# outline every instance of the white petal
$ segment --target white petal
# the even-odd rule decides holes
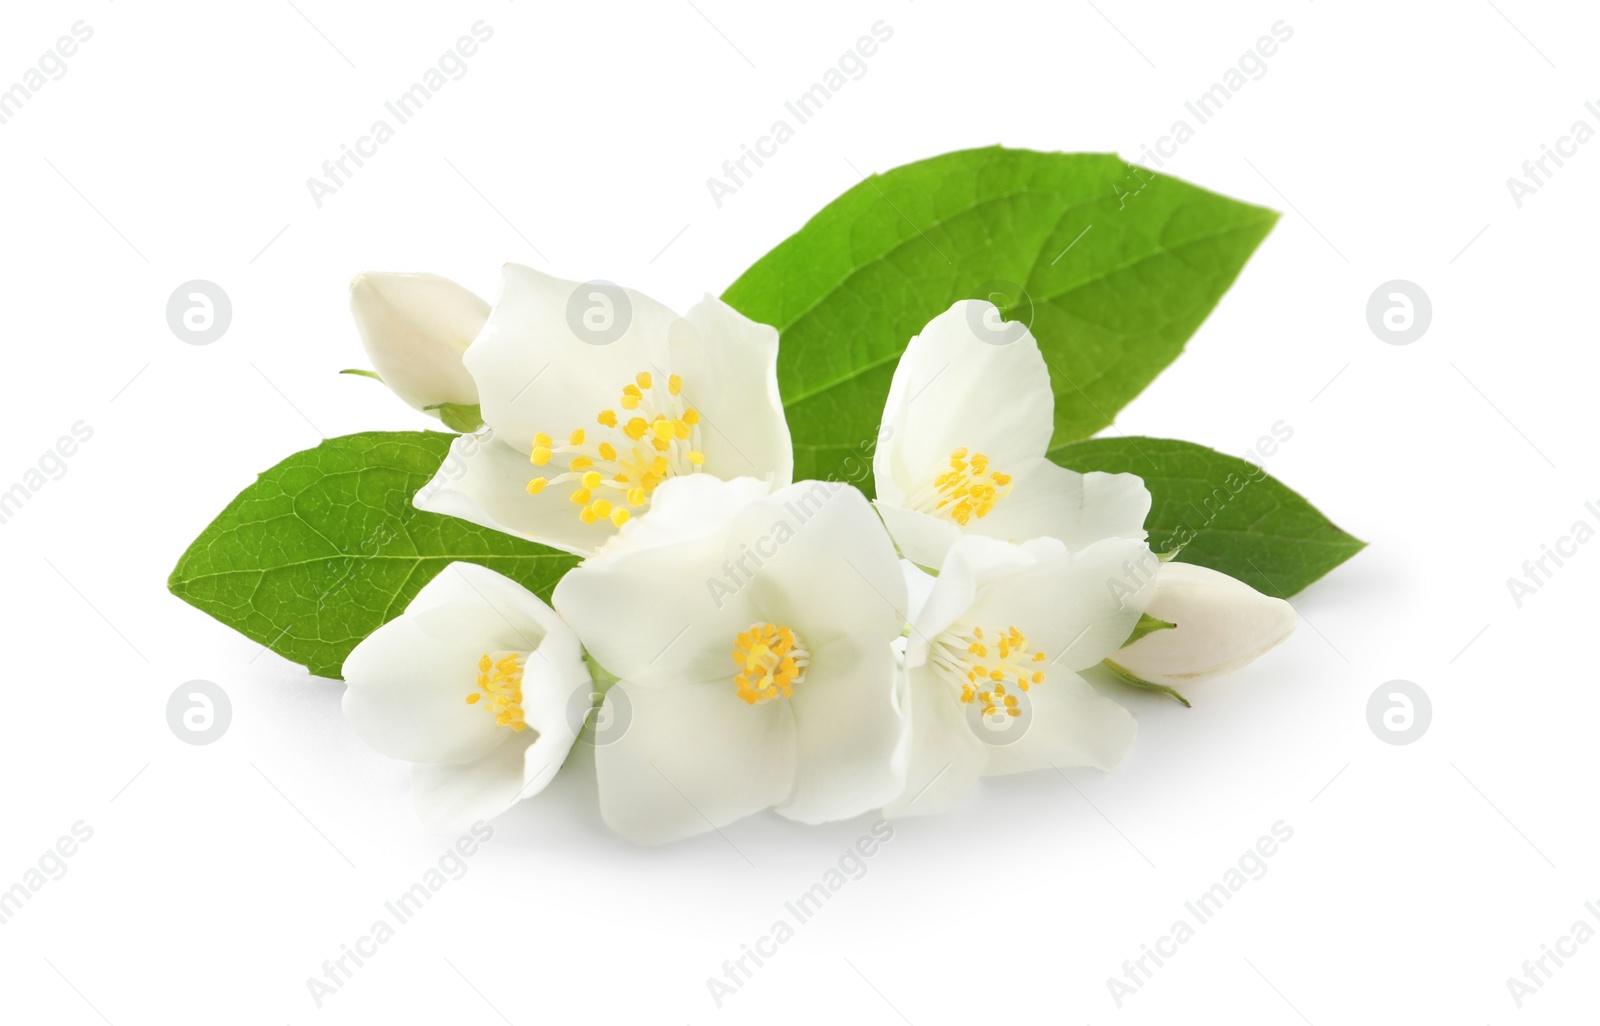
[[[723,478],[752,477],[767,482],[771,490],[791,484],[793,468],[792,446],[777,383],[778,332],[772,327],[749,320],[717,298],[707,295],[673,329],[668,360],[683,382],[683,398],[701,414],[701,448],[706,458],[703,470]]]
[[[709,831],[786,800],[793,788],[795,768],[794,724],[789,702],[773,701],[749,705],[738,698],[730,677],[727,682],[659,687],[638,687],[623,681],[613,685],[604,701],[614,710],[624,700],[628,706],[628,725],[615,740],[595,749],[601,813],[609,826],[624,838],[641,843],[662,843]]]
[[[735,636],[761,618],[751,589],[736,586],[742,579],[725,571],[727,538],[733,516],[762,485],[747,479],[730,482],[699,474],[664,482],[657,491],[652,511],[638,529],[631,521],[604,553],[569,572],[558,584],[552,600],[598,662],[610,672],[640,684],[705,681],[719,676],[732,680],[731,653]]]
[[[443,832],[462,828],[476,821],[493,818],[539,788],[526,788],[525,766],[537,743],[531,745],[522,737],[504,731],[505,739],[496,749],[469,763],[450,765],[416,764],[412,771],[413,802],[419,816],[432,831]]]
[[[935,569],[941,565],[950,548],[962,535],[962,529],[953,521],[900,506],[883,498],[881,495],[874,503],[900,554],[918,566]]]
[[[586,681],[576,638],[538,597],[510,579],[472,563],[452,563],[425,585],[402,614],[371,633],[345,660],[343,671],[347,685],[343,700],[344,714],[360,738],[384,755],[413,762],[467,763],[495,750],[510,732],[498,726],[485,706],[467,704],[467,696],[477,691],[478,659],[488,652],[539,652],[529,660],[552,669],[555,680]]]
[[[579,555],[591,555],[616,532],[608,520],[586,525],[578,517],[579,507],[569,500],[581,483],[576,480],[549,486],[535,496],[526,492],[530,479],[548,473],[530,463],[528,450],[503,445],[496,430],[486,430],[478,433],[459,435],[452,443],[450,453],[430,482],[414,497],[414,505],[421,510],[447,515]]]
[[[799,822],[814,824],[849,818],[884,805],[902,792],[905,780],[907,725],[896,696],[898,674],[888,638],[842,638],[811,652],[811,663],[805,680],[798,684],[791,699],[796,735],[796,776],[794,794],[775,811]]]
[[[963,447],[988,456],[994,469],[1009,473],[1024,460],[1044,455],[1053,432],[1053,401],[1048,370],[1034,338],[1020,323],[1006,329],[1001,337],[1011,340],[1004,344],[990,344],[996,334],[982,327],[998,315],[992,303],[963,300],[932,320],[909,344],[896,368],[882,421],[890,431],[873,456],[878,497],[894,503],[946,468],[953,449]]]
[[[989,515],[969,521],[967,532],[1017,542],[1037,537],[1055,537],[1073,551],[1107,538],[1146,539],[1144,524],[1153,500],[1140,477],[1134,474],[1093,472],[1083,475],[1040,457],[1019,465],[1013,473],[1012,492],[998,500]]]
[[[920,615],[938,579],[910,560],[902,558],[901,563],[902,574],[906,582],[908,598],[908,611],[907,620],[914,623]]]
[[[575,428],[593,429],[599,410],[616,407],[622,390],[640,371],[665,370],[669,334],[678,315],[641,293],[613,286],[605,288],[558,279],[520,265],[508,264],[503,271],[502,290],[482,332],[466,353],[465,364],[477,383],[484,421],[495,429],[503,442],[526,453],[537,432],[564,439]],[[611,336],[585,327],[591,324],[625,326],[612,342],[591,344]]]
[[[880,636],[886,641],[900,634],[907,611],[906,586],[892,542],[868,500],[854,487],[833,482],[801,481],[743,509],[733,523],[726,554],[737,572],[726,579],[740,583],[740,596],[750,594],[767,621],[800,631],[813,650],[845,636]]]
[[[988,763],[984,775],[999,775],[1043,769],[1088,766],[1108,771],[1114,769],[1132,743],[1137,731],[1136,721],[1122,706],[1098,694],[1089,684],[1075,674],[1059,670],[1021,696],[1026,721],[1020,737],[1008,744],[988,746]]]
[[[965,538],[953,550],[945,566],[952,569],[967,563],[978,584],[966,620],[986,629],[1018,628],[1026,636],[1028,647],[1047,654],[1041,668],[1048,674],[1086,669],[1115,652],[1132,631],[1153,595],[1159,561],[1141,541],[1110,539],[1071,554],[1056,539],[1037,539],[1022,546],[1009,546],[987,539]],[[1026,553],[1032,565],[1018,566],[1016,553]]]
[[[753,478],[722,479],[707,473],[697,473],[671,478],[661,484],[652,495],[649,515],[632,518],[598,550],[595,558],[606,558],[644,549],[678,545],[695,540],[725,535],[734,516],[745,506],[767,495],[771,490],[767,483]]]
[[[1153,617],[1179,625],[1175,628],[1154,631],[1112,656],[1113,663],[1145,680],[1175,688],[1220,676],[1244,666],[1286,639],[1294,631],[1299,618],[1288,602],[1267,596],[1228,575],[1194,564],[1171,562],[1162,565],[1147,612]]]
[[[910,747],[905,787],[898,797],[884,806],[884,815],[891,817],[932,814],[955,810],[965,801],[986,766],[987,750],[970,727],[957,694],[932,669],[908,674],[907,702],[910,720]]]
[[[414,409],[445,402],[471,405],[478,402],[477,387],[463,363],[463,354],[485,324],[490,308],[486,302],[450,280],[432,274],[368,273],[356,276],[351,285],[351,308],[364,347],[380,379]]]

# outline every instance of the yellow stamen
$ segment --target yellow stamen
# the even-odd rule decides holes
[[[518,732],[527,729],[522,706],[522,687],[525,656],[520,652],[483,653],[478,662],[477,690],[466,695],[466,703],[470,705],[482,704],[494,713],[496,725],[509,727]]]
[[[665,394],[655,388],[655,376],[649,371],[640,371],[620,389],[620,407],[636,413],[623,421],[614,407],[600,410],[595,417],[596,428],[573,428],[560,445],[543,431],[535,435],[530,450],[530,463],[542,467],[553,464],[557,471],[528,481],[527,493],[538,496],[551,485],[572,483],[571,499],[583,524],[609,523],[619,527],[636,511],[647,508],[656,487],[673,476],[697,472],[706,464],[699,433],[700,414],[680,400],[684,383],[679,375],[667,375]]]
[[[736,635],[731,657],[740,669],[734,678],[737,696],[751,705],[781,697],[790,697],[795,686],[803,683],[809,663],[809,654],[800,638],[789,628],[769,623],[758,623]]]
[[[935,638],[929,659],[959,685],[959,700],[963,703],[981,705],[981,715],[1021,716],[1022,712],[1018,696],[1008,693],[1007,682],[1012,682],[1019,691],[1029,691],[1032,686],[1044,683],[1046,675],[1043,669],[1023,669],[1027,664],[1042,662],[1047,658],[1043,651],[1029,651],[1026,637],[1015,625],[995,632],[997,658],[990,659],[990,645],[985,643],[986,633],[982,627],[956,625]]]

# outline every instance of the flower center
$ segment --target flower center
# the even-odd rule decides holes
[[[931,647],[930,660],[961,681],[961,701],[968,704],[979,701],[985,716],[1001,711],[1010,716],[1021,716],[1017,695],[1007,691],[1008,684],[1024,692],[1045,681],[1045,672],[1038,664],[1047,660],[1043,651],[1029,651],[1026,637],[1014,626],[988,634],[980,627],[969,628],[958,626],[941,633]]]
[[[970,454],[966,447],[958,447],[951,452],[947,469],[936,475],[906,498],[906,506],[932,515],[945,517],[963,526],[975,518],[981,518],[991,513],[997,502],[1010,492],[1013,479],[1009,474],[990,470],[988,457],[981,453]]]
[[[636,510],[646,507],[654,490],[667,478],[697,471],[706,459],[699,448],[699,413],[681,399],[682,379],[673,374],[660,387],[649,372],[641,372],[621,390],[620,407],[633,415],[622,420],[615,409],[602,409],[597,416],[598,430],[575,429],[564,444],[557,445],[548,434],[536,434],[530,456],[533,466],[544,467],[558,457],[565,459],[566,471],[551,477],[535,477],[526,484],[530,495],[540,494],[548,485],[576,481],[580,485],[570,497],[585,525],[605,519],[620,528]]]
[[[479,690],[466,695],[466,704],[477,704],[481,701],[495,713],[495,723],[519,732],[526,729],[522,704],[522,686],[525,656],[515,652],[484,653],[479,659],[477,685]]]
[[[738,696],[751,705],[779,697],[790,697],[793,687],[804,681],[809,662],[809,654],[801,638],[789,628],[768,623],[758,623],[736,636],[731,658],[741,668],[734,678]]]

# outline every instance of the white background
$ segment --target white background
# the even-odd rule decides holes
[[[1597,141],[1518,208],[1505,182],[1600,99],[1590,51],[1600,19],[1579,5],[1517,0],[1460,3],[981,3],[630,4],[124,3],[12,4],[0,38],[0,84],[15,81],[78,19],[95,35],[0,131],[4,375],[0,491],[82,420],[94,436],[0,531],[6,582],[0,888],[9,887],[80,819],[94,835],[0,932],[0,1016],[15,1022],[883,1023],[1570,1023],[1600,995],[1600,942],[1589,942],[1518,1010],[1505,983],[1600,901],[1600,836],[1594,828],[1594,601],[1600,546],[1588,545],[1518,608],[1505,583],[1600,501],[1591,449]],[[1241,454],[1281,419],[1294,436],[1267,465],[1371,547],[1295,600],[1305,622],[1289,643],[1243,673],[1194,691],[1195,709],[1132,697],[1142,733],[1122,769],[992,781],[961,814],[895,824],[893,840],[719,1010],[706,988],[870,827],[870,818],[812,829],[763,815],[668,849],[636,849],[608,835],[594,810],[592,769],[577,768],[497,823],[491,843],[319,1010],[306,986],[452,843],[424,833],[411,812],[406,769],[363,748],[339,715],[340,685],[307,675],[165,593],[165,578],[187,543],[256,472],[327,435],[422,424],[375,383],[335,373],[364,362],[346,308],[347,279],[361,269],[433,270],[492,297],[502,261],[631,284],[681,309],[716,291],[864,173],[975,144],[1140,154],[1279,19],[1295,34],[1163,170],[1286,214],[1181,359],[1118,417],[1116,431],[1187,438]],[[495,34],[454,80],[319,210],[305,185],[480,18]],[[704,184],[881,18],[895,33],[852,81],[719,210]],[[1294,837],[1120,1009],[1106,985],[1280,819]],[[219,282],[233,299],[233,325],[215,345],[184,345],[166,327],[168,294],[195,277]],[[233,700],[233,727],[214,745],[185,745],[166,726],[168,694],[195,677],[216,681]],[[1416,681],[1433,700],[1432,728],[1412,745],[1387,745],[1367,726],[1368,695],[1391,679]],[[1428,291],[1434,322],[1414,345],[1385,345],[1366,325],[1368,295],[1396,277]]]

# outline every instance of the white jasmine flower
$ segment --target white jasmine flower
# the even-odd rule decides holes
[[[903,788],[905,721],[898,704],[894,643],[904,626],[905,586],[892,543],[863,495],[844,484],[803,481],[769,494],[763,482],[696,475],[668,480],[657,490],[651,515],[626,525],[605,551],[567,574],[552,599],[600,665],[621,679],[608,690],[601,715],[610,722],[628,722],[620,737],[596,749],[601,811],[612,829],[635,842],[658,843],[702,833],[768,807],[791,819],[813,824],[851,817],[879,807]]]
[[[1264,595],[1248,585],[1216,570],[1188,563],[1167,562],[1157,571],[1155,592],[1146,611],[1153,618],[1174,624],[1174,628],[1154,630],[1112,655],[1109,661],[1114,668],[1146,682],[1177,688],[1223,675],[1245,666],[1286,639],[1296,628],[1299,619],[1289,602]]]
[[[1141,541],[1111,538],[1072,553],[1056,538],[1039,538],[1020,545],[969,535],[955,541],[912,624],[904,656],[912,741],[905,790],[885,807],[885,815],[898,816],[945,812],[959,805],[982,776],[1081,766],[1113,769],[1135,737],[1136,721],[1122,706],[1101,696],[1076,672],[1097,664],[1125,641],[1152,594],[1155,558]]]
[[[491,309],[485,301],[448,279],[429,274],[393,273],[364,273],[351,282],[351,309],[364,347],[378,377],[407,404],[420,410],[448,403],[470,406],[478,404],[478,390],[461,357],[487,321]]]
[[[1074,550],[1105,538],[1145,539],[1143,524],[1152,502],[1140,478],[1133,474],[1075,473],[1045,458],[1052,437],[1054,400],[1048,371],[1035,339],[1022,324],[1009,324],[1003,332],[993,330],[1000,314],[990,302],[964,300],[934,319],[909,343],[894,374],[883,418],[886,439],[874,453],[876,503],[903,556],[926,568],[938,567],[955,541],[967,534],[1013,541],[1052,536]]]
[[[416,499],[420,508],[461,518],[581,555],[592,554],[627,521],[649,509],[656,489],[670,479],[704,473],[719,478],[752,477],[771,489],[789,484],[794,463],[776,380],[777,333],[708,296],[682,317],[641,293],[602,283],[581,284],[556,279],[525,267],[506,265],[500,298],[464,361],[476,382],[486,431],[455,440],[452,460]]]
[[[519,800],[541,791],[564,763],[582,722],[573,715],[575,693],[591,685],[577,638],[548,605],[513,580],[473,563],[452,563],[424,586],[402,614],[363,640],[345,660],[343,711],[356,733],[379,753],[413,763],[414,799],[420,815],[434,829],[443,830],[497,815]]]

